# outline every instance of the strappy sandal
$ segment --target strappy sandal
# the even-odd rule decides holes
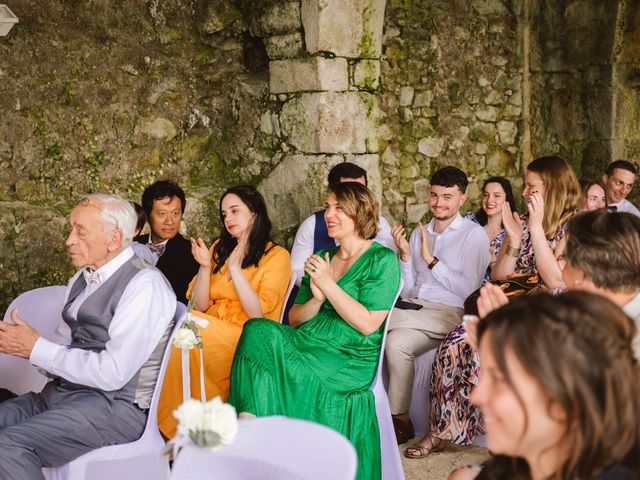
[[[440,452],[444,450],[446,445],[445,441],[436,437],[429,435],[429,443],[426,445],[418,442],[412,446],[405,449],[404,454],[405,458],[416,459],[421,459],[426,457],[431,453],[436,452]],[[439,441],[437,446],[434,442],[434,437]]]

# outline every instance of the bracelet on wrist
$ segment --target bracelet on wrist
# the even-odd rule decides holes
[[[439,259],[438,258],[434,256],[432,261],[428,264],[428,269],[431,270],[432,270],[439,261]]]
[[[511,245],[507,245],[507,249],[506,254],[514,258],[518,258],[520,253],[520,247],[516,248],[517,247],[512,247]]]

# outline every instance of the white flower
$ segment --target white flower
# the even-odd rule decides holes
[[[179,420],[178,435],[189,437],[196,445],[216,449],[223,445],[231,444],[236,438],[238,431],[236,411],[234,407],[221,401],[220,397],[216,397],[210,401],[205,403],[192,399],[183,403],[174,413],[175,418]]]
[[[178,348],[184,348],[191,349],[195,347],[199,342],[193,330],[189,328],[180,328],[176,333],[174,340],[174,346]]]

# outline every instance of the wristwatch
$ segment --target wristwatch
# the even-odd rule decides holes
[[[432,261],[428,264],[428,269],[431,270],[432,270],[439,261],[439,259],[438,258],[434,256]]]

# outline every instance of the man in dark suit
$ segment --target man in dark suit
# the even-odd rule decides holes
[[[175,183],[168,180],[160,180],[147,187],[142,196],[142,205],[147,217],[152,232],[148,235],[142,235],[135,238],[137,242],[148,245],[159,257],[156,267],[165,275],[174,291],[178,301],[187,304],[186,293],[188,285],[198,271],[199,266],[192,256],[190,241],[184,238],[179,231],[186,204],[185,192]]]

